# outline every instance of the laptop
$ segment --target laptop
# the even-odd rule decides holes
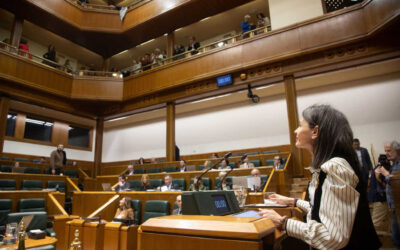
[[[12,173],[24,173],[25,169],[25,167],[13,167],[12,169]]]
[[[104,191],[113,191],[111,187],[111,184],[109,183],[102,183],[103,192]]]
[[[196,166],[194,165],[187,165],[186,167],[186,171],[197,171],[196,168]]]

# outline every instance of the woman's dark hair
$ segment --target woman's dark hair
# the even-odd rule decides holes
[[[138,163],[139,165],[144,164],[144,158],[142,157],[140,157],[138,161]]]
[[[126,178],[125,174],[122,174],[118,177],[120,177],[124,180],[126,180]]]
[[[359,178],[360,177],[359,164],[356,154],[352,146],[353,138],[353,133],[347,119],[344,114],[328,105],[312,105],[304,110],[302,114],[303,118],[308,122],[310,128],[312,129],[316,126],[318,126],[318,135],[313,144],[313,154],[312,167],[319,169],[323,163],[334,157],[340,157],[345,159],[351,166]]]
[[[263,13],[259,13],[257,16],[257,17],[260,16],[261,18],[265,18],[264,14]]]
[[[127,209],[128,209],[132,207],[131,204],[131,198],[129,197],[123,197],[125,200],[124,205],[126,210]]]

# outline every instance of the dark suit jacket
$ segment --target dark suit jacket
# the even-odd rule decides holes
[[[367,183],[368,179],[369,172],[372,170],[372,162],[371,162],[369,154],[366,148],[361,147],[360,149],[361,153],[361,160],[360,165],[361,169],[361,175],[364,182],[365,183]]]
[[[172,214],[175,215],[182,214],[182,210],[179,210],[179,208],[175,209],[174,209]]]

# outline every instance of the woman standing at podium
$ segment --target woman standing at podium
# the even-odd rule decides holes
[[[308,150],[312,155],[311,172],[313,176],[308,189],[310,198],[310,202],[275,194],[268,196],[271,200],[281,204],[298,207],[307,213],[306,223],[281,216],[273,210],[263,209],[258,212],[264,217],[270,218],[278,229],[286,230],[287,235],[304,241],[312,247],[318,249],[378,249],[381,245],[377,236],[372,222],[365,190],[366,185],[361,180],[358,160],[355,152],[352,147],[353,134],[347,119],[344,114],[327,105],[314,105],[304,110],[300,125],[296,130],[296,147]]]

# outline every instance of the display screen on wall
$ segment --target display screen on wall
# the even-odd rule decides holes
[[[69,126],[68,139],[68,145],[73,146],[85,147],[89,147],[90,137],[90,129],[73,126]]]
[[[232,84],[232,75],[230,74],[226,75],[218,77],[217,78],[217,83],[218,87],[220,87]]]
[[[27,116],[26,121],[25,127],[24,138],[42,141],[51,141],[53,125],[53,122],[42,120],[41,120]]]

